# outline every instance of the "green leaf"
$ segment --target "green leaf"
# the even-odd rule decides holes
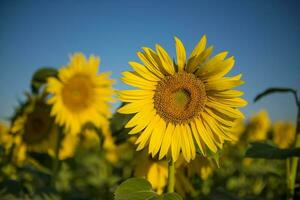
[[[256,158],[273,159],[285,159],[291,157],[300,157],[300,148],[283,149],[277,148],[278,147],[266,143],[260,142],[253,142],[246,152],[246,157]]]
[[[263,97],[267,96],[274,93],[285,93],[289,92],[293,93],[296,99],[297,102],[297,91],[293,89],[289,88],[270,88],[268,89],[267,89],[263,92],[259,94],[255,97],[254,102],[255,102],[262,98]]]
[[[179,195],[176,193],[166,193],[168,194],[164,194],[162,199],[165,200],[183,200],[183,198]]]
[[[263,200],[259,197],[246,197],[240,198],[227,191],[222,188],[218,187],[218,188],[212,191],[210,195],[210,200]]]
[[[130,129],[125,128],[125,126],[128,122],[133,116],[134,115],[122,114],[116,112],[113,116],[110,121],[110,127],[112,134],[115,138],[116,145],[128,140],[127,139],[131,136],[127,134],[128,133]]]
[[[58,72],[57,69],[50,67],[45,67],[38,69],[33,75],[31,82],[31,88],[33,93],[38,93],[41,86],[46,83],[47,79],[47,78],[52,77],[57,77]]]
[[[122,183],[116,190],[115,193],[115,200],[146,200],[144,199],[158,200],[160,199],[159,195],[155,193],[152,189],[151,185],[146,179],[138,178],[131,178]]]
[[[116,189],[115,194],[115,200],[146,200],[144,199],[151,200],[183,200],[181,196],[176,193],[169,193],[161,195],[159,195],[155,192],[152,190],[152,186],[151,185],[146,179],[140,178],[130,178],[124,182]]]

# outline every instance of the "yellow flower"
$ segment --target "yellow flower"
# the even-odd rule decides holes
[[[285,122],[278,122],[273,124],[273,142],[279,146],[281,148],[288,148],[294,142],[295,138],[295,134],[296,128],[294,124],[293,123]]]
[[[168,166],[167,161],[164,160],[160,161],[155,160],[146,155],[145,151],[139,154],[136,159],[135,167],[134,172],[134,176],[146,178],[151,184],[153,189],[159,194],[162,194],[165,186],[167,185],[168,171]]]
[[[250,118],[250,120],[248,128],[248,137],[250,141],[260,140],[264,140],[267,138],[267,134],[270,127],[270,120],[268,114],[265,110],[263,110],[258,113]]]
[[[111,101],[113,92],[112,85],[113,81],[108,78],[109,73],[97,74],[100,61],[99,57],[90,56],[88,61],[82,53],[76,53],[70,57],[70,63],[66,66],[59,70],[58,78],[52,77],[48,79],[46,90],[52,95],[48,102],[52,106],[51,115],[55,117],[55,122],[60,125],[65,127],[66,132],[73,134],[78,134],[81,130],[82,126],[89,122],[94,124],[95,126],[100,127],[107,122],[107,118],[111,116],[109,101]]]
[[[42,151],[47,152],[49,147],[56,145],[57,130],[55,126],[53,126],[53,120],[50,116],[50,107],[43,102],[35,99],[27,104],[22,114],[19,115],[12,123],[11,132],[16,135],[16,139],[17,143],[24,143],[30,151],[36,151],[40,152]]]
[[[22,112],[18,113],[17,117],[12,121],[12,125],[10,128],[11,133],[14,134],[14,144],[15,142],[14,156],[17,163],[21,164],[26,158],[26,151],[50,153],[48,152],[56,146],[57,134],[57,128],[58,127],[54,126],[53,120],[50,116],[50,107],[41,100],[37,98],[30,98],[27,103],[23,105]]]
[[[230,131],[235,119],[243,118],[243,114],[239,111],[239,107],[245,106],[248,103],[240,97],[244,92],[231,89],[244,83],[241,79],[241,74],[231,77],[224,77],[232,68],[234,64],[234,57],[225,58],[229,52],[222,52],[211,58],[212,47],[206,48],[206,38],[204,35],[187,60],[186,55],[186,51],[181,41],[175,37],[176,50],[177,54],[177,63],[174,63],[170,56],[160,45],[156,45],[156,51],[149,48],[143,48],[144,52],[138,52],[137,54],[143,64],[135,62],[129,62],[135,72],[123,72],[123,82],[139,89],[133,90],[124,90],[119,92],[119,96],[120,100],[127,103],[117,111],[124,114],[135,114],[127,124],[125,128],[133,128],[128,134],[136,134],[140,133],[136,142],[138,145],[137,150],[141,150],[149,143],[149,152],[153,157],[159,153],[159,160],[166,156],[169,150],[175,162],[181,153],[188,162],[196,157],[196,144],[205,156],[207,146],[212,152],[216,152],[221,149],[225,140],[230,141],[235,140],[235,137]]]
[[[13,136],[9,133],[9,129],[7,125],[4,123],[0,122],[0,143],[5,149],[9,149],[13,144],[14,142],[14,140]]]
[[[52,156],[54,156],[57,143],[58,135],[58,127],[54,123],[54,121],[50,115],[50,106],[46,104],[43,100],[33,97],[27,101],[28,103],[24,105],[23,111],[13,120],[10,130],[13,135],[15,144],[14,151],[14,159],[17,164],[21,165],[25,161],[27,152],[34,152],[47,153]],[[73,136],[67,133],[62,140],[61,147],[59,151],[59,158],[64,159],[73,155],[75,150],[78,139]]]

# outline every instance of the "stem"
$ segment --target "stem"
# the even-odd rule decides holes
[[[299,158],[297,157],[293,157],[289,159],[290,161],[290,168],[287,170],[289,170],[288,185],[288,194],[287,198],[288,200],[292,200],[294,196],[295,182],[296,182],[297,172],[298,162]],[[299,148],[300,146],[300,104],[298,101],[298,113],[297,120],[296,137],[295,148]]]
[[[168,163],[168,193],[170,193],[174,192],[175,180],[175,167],[172,157]]]
[[[55,150],[55,157],[53,161],[52,174],[52,184],[53,188],[55,186],[55,182],[57,178],[58,173],[60,164],[59,154],[60,146],[61,148],[61,143],[63,135],[63,128],[61,127],[58,128],[58,133]]]

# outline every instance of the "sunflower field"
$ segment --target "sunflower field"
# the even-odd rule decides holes
[[[300,200],[300,50],[300,0],[153,0],[149,1],[137,0],[59,0],[0,0],[0,200]]]
[[[68,63],[60,67],[43,67],[34,72],[24,97],[9,120],[0,124],[0,199],[33,199],[58,200],[62,199],[137,200],[194,200],[198,199],[219,200],[300,199],[298,160],[300,155],[300,106],[299,95],[294,88],[261,88],[266,90],[255,97],[255,102],[275,93],[285,93],[287,98],[294,98],[298,117],[293,121],[281,121],[271,122],[268,111],[263,109],[247,119],[239,108],[246,106],[248,102],[242,98],[244,93],[238,87],[244,83],[241,74],[227,75],[235,72],[235,58],[226,51],[214,53],[204,34],[188,56],[184,43],[175,36],[175,48],[176,54],[174,58],[158,43],[154,48],[144,47],[137,54],[137,61],[129,61],[131,70],[122,72],[121,80],[129,89],[118,89],[114,87],[115,80],[111,78],[111,73],[99,70],[100,58],[96,55],[87,56],[80,52],[71,54]],[[119,108],[113,109],[111,105],[119,101]]]

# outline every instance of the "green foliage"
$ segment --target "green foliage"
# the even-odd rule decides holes
[[[261,142],[253,142],[246,152],[246,157],[256,158],[271,159],[285,159],[291,157],[300,157],[300,148],[282,149],[276,147],[267,143]]]
[[[47,80],[47,78],[52,77],[56,77],[58,73],[57,69],[50,67],[43,67],[39,69],[33,74],[31,82],[31,88],[32,92],[36,94],[38,93],[40,88]]]
[[[152,190],[152,186],[151,185],[146,179],[138,178],[130,178],[124,182],[116,189],[115,194],[115,200],[143,200],[147,199],[152,200],[182,200],[182,199],[178,194],[174,193],[168,193],[163,195],[159,195],[155,192]]]
[[[116,138],[115,143],[116,141],[116,144],[122,143],[126,141],[130,136],[127,134],[129,131],[128,129],[124,128],[127,123],[132,117],[134,115],[127,115],[121,114],[116,112],[111,119],[110,124],[110,128],[113,134]]]

